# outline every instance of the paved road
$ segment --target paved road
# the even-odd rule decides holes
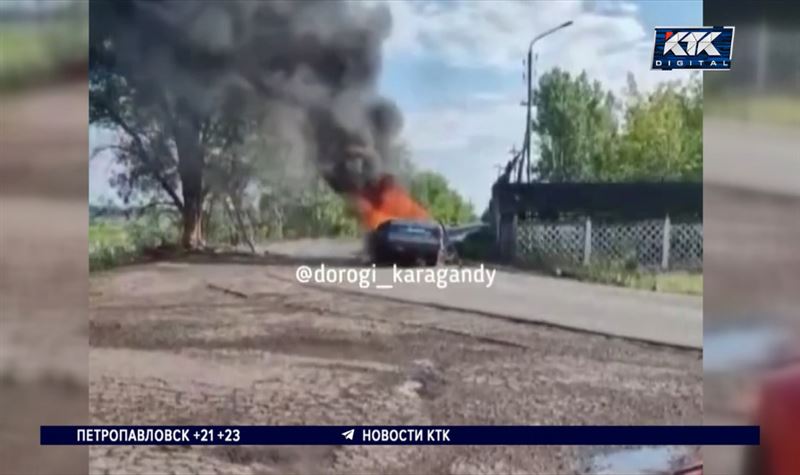
[[[452,284],[443,290],[430,283],[411,284],[395,282],[392,269],[379,269],[375,279],[377,284],[394,285],[392,289],[362,288],[356,283],[341,284],[355,292],[405,301],[436,305],[448,308],[477,312],[605,334],[693,348],[702,348],[703,335],[702,298],[698,297],[665,294],[584,283],[569,280],[518,272],[497,270],[493,285],[470,283]],[[319,240],[305,240],[292,243],[283,243],[266,247],[269,252],[300,258],[333,258],[354,257],[358,251],[358,242]]]
[[[598,332],[693,347],[701,347],[703,334],[702,298],[659,294],[594,285],[547,277],[499,271],[492,289],[461,286],[441,290],[429,285],[402,285],[382,292],[388,297],[498,314]],[[795,246],[777,245],[777,238],[768,240],[763,237],[771,228],[760,222],[782,223],[775,236],[791,236],[791,212],[778,219],[780,205],[765,203],[762,210],[752,211],[761,220],[746,229],[761,233],[762,238],[743,234],[743,227],[752,224],[744,218],[753,200],[723,206],[727,201],[718,199],[716,185],[762,192],[800,196],[800,136],[789,128],[718,119],[706,119],[704,126],[705,183],[713,186],[705,204],[715,212],[707,214],[713,218],[707,233],[715,236],[708,257],[716,271],[715,276],[742,274],[726,271],[736,262],[742,261],[742,251],[748,243],[759,242],[769,245],[759,247],[759,258],[778,253],[784,260],[797,257]],[[271,251],[287,255],[320,258],[353,254],[358,244],[335,241],[302,241],[275,246]],[[723,308],[725,300],[739,301],[728,287],[714,291],[715,308]],[[374,294],[379,291],[351,286],[356,291]],[[384,272],[378,279],[384,283],[392,278]],[[773,288],[784,288],[769,279]],[[738,293],[750,295],[744,286]],[[721,223],[731,224],[723,229]]]
[[[719,119],[706,119],[704,123],[704,183],[709,184],[718,184],[773,193],[800,195],[800,136],[794,128]]]

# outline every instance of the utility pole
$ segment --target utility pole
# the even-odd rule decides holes
[[[526,162],[527,183],[531,183],[531,169],[532,139],[528,138],[527,164]],[[529,86],[529,97],[530,95],[529,104],[528,123],[529,131],[532,130],[532,122],[533,118],[531,110],[532,103],[533,97],[533,86]],[[536,64],[538,64],[538,52],[534,57],[534,65],[532,77],[536,78],[537,76]],[[535,86],[535,81],[531,83]]]
[[[533,47],[536,42],[549,35],[559,30],[567,27],[573,24],[572,19],[548,30],[533,38],[529,44],[527,59],[527,99],[526,130],[523,148],[522,162],[527,170],[527,177],[530,181],[531,130],[532,110],[532,74],[533,52]],[[518,181],[522,182],[522,174],[523,168],[521,165],[518,171]]]

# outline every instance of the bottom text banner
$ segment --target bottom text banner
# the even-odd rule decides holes
[[[760,441],[759,426],[40,426],[40,445],[758,445]]]

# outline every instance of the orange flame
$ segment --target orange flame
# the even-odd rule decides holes
[[[382,223],[391,219],[430,219],[429,213],[419,204],[389,175],[385,175],[375,183],[353,197],[354,203],[364,227],[370,230],[377,228]]]

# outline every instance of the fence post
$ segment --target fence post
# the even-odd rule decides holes
[[[509,256],[510,262],[516,261],[517,255],[518,231],[518,221],[519,219],[517,213],[513,213],[510,225],[510,237]]]
[[[587,215],[585,222],[584,252],[583,259],[583,265],[589,265],[591,257],[592,245],[592,225],[591,218]]]
[[[671,224],[669,215],[667,214],[665,217],[663,229],[662,254],[662,259],[661,266],[663,270],[667,270],[669,268],[670,248]]]
[[[513,261],[516,256],[517,224],[517,214],[507,213],[500,214],[499,229],[500,236],[498,241],[500,254],[506,261]]]

